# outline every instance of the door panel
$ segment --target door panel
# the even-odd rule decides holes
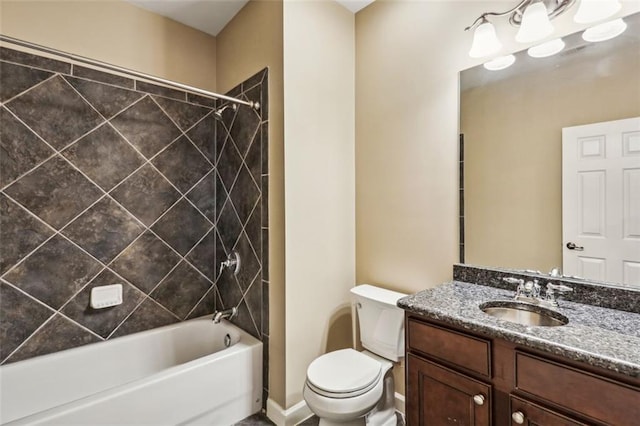
[[[640,286],[640,117],[628,119],[563,128],[563,269],[565,274],[635,286]],[[570,242],[575,244],[575,250],[566,246]]]

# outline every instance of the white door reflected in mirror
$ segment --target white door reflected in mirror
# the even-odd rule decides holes
[[[564,128],[562,134],[563,151],[562,168],[563,183],[562,188],[563,266],[564,274],[595,280],[621,283],[628,286],[640,286],[640,117]]]

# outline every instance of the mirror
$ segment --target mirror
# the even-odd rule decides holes
[[[522,270],[536,270],[545,273],[562,264],[563,249],[562,224],[562,128],[640,116],[640,12],[623,18],[628,26],[623,34],[611,40],[589,44],[577,33],[564,37],[566,47],[561,53],[547,58],[530,58],[525,51],[517,53],[515,65],[500,71],[488,71],[482,65],[460,72],[460,128],[464,138],[461,166],[461,240],[464,248],[464,263]]]

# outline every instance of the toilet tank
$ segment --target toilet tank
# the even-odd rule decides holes
[[[365,284],[354,287],[351,291],[356,308],[360,329],[360,339],[363,347],[372,352],[391,361],[397,361],[404,356],[404,311],[396,306],[397,300],[407,295],[370,285]]]

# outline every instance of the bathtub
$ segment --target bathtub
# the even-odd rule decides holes
[[[67,425],[230,425],[260,410],[262,395],[262,342],[227,322],[214,325],[209,316],[173,325],[14,363],[0,367],[0,425],[33,425],[42,424]]]

